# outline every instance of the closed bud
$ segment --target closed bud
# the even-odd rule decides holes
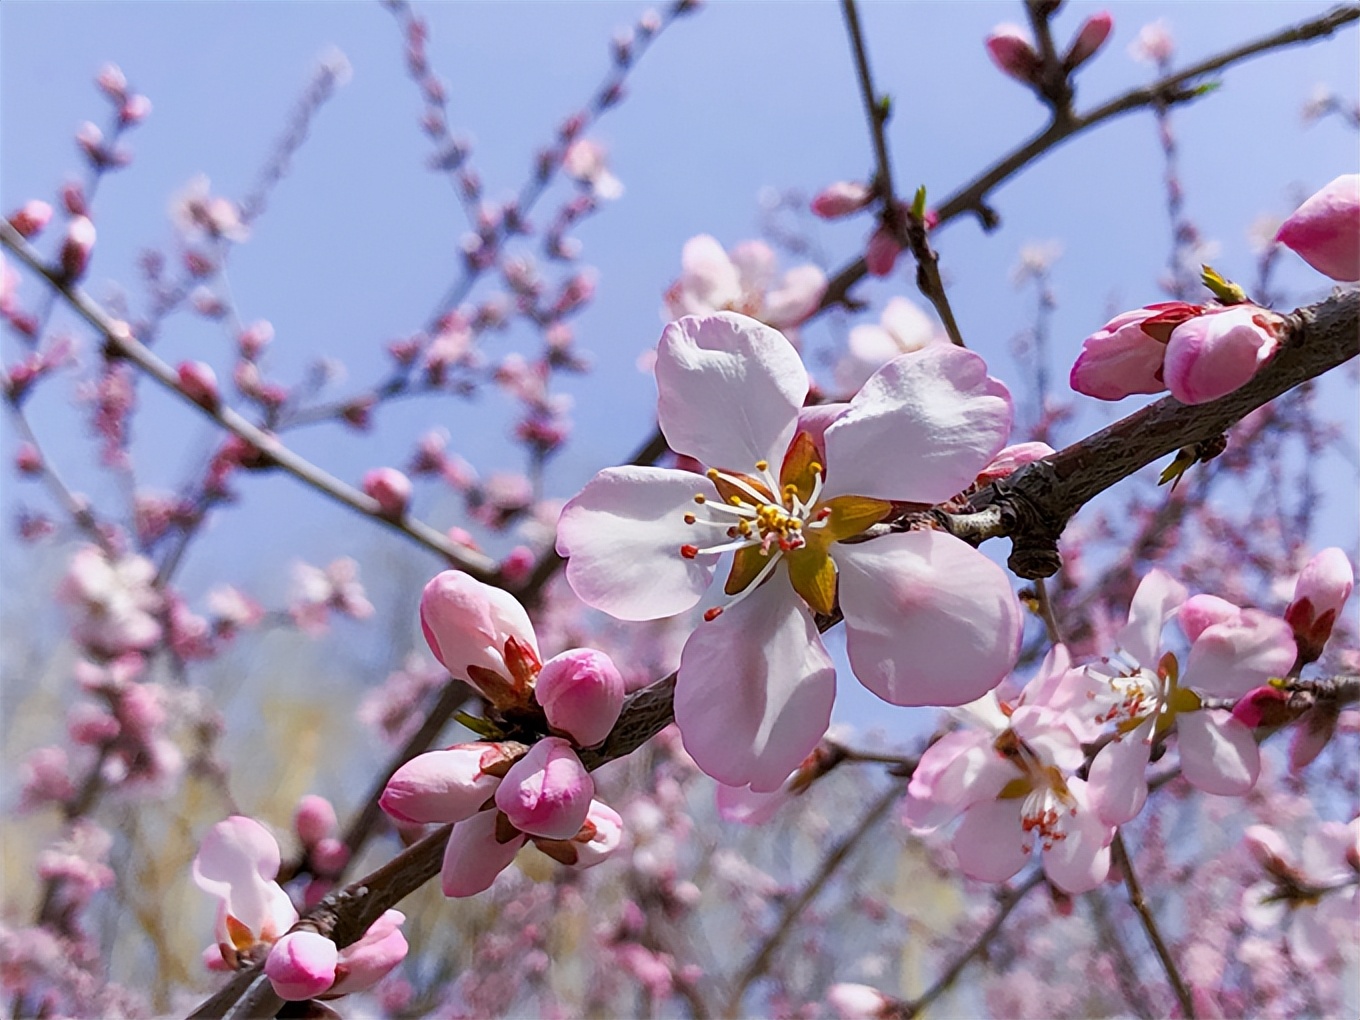
[[[481,583],[461,571],[448,570],[436,576],[423,590],[420,607],[422,630],[433,655],[455,676],[468,679],[484,696],[500,707],[510,707],[527,702],[539,664],[537,641],[527,614],[518,601],[506,591]]]
[[[304,846],[311,847],[333,834],[338,829],[338,821],[335,810],[328,799],[319,795],[309,794],[300,799],[294,817],[294,828]]]
[[[1298,647],[1301,666],[1314,661],[1320,657],[1338,616],[1354,588],[1354,573],[1349,559],[1341,548],[1333,547],[1323,550],[1313,557],[1304,568],[1297,581],[1294,596],[1284,615],[1293,630]]]
[[[268,956],[264,970],[275,992],[285,1001],[300,1001],[310,999],[326,991],[334,984],[339,952],[334,942],[316,932],[302,930],[287,933],[275,943]]]
[[[1294,251],[1315,269],[1335,280],[1346,282],[1360,281],[1360,174],[1346,174],[1338,177],[1304,202],[1281,226],[1275,239]]]
[[[78,215],[73,217],[68,225],[67,233],[60,252],[60,262],[63,279],[67,281],[78,280],[86,271],[95,241],[96,233],[92,221],[86,216]]]
[[[988,53],[995,65],[1006,74],[1027,84],[1037,83],[1042,71],[1042,61],[1022,29],[1012,24],[1000,24],[988,36],[985,43]]]
[[[380,515],[392,520],[398,520],[405,515],[410,502],[412,488],[410,480],[401,472],[388,466],[371,470],[364,475],[362,482],[362,491],[377,502]]]
[[[847,216],[864,208],[872,202],[874,193],[870,187],[862,183],[841,181],[832,184],[815,196],[811,203],[811,211],[822,219],[833,219]]]
[[[526,755],[512,766],[496,791],[495,802],[514,828],[529,835],[561,840],[575,837],[586,820],[594,792],[593,781],[569,743],[562,738],[548,737],[535,744]]]
[[[1108,12],[1099,12],[1084,21],[1072,43],[1064,60],[1064,67],[1069,71],[1074,70],[1096,53],[1104,44],[1113,28],[1113,16]]]
[[[12,227],[25,238],[31,238],[38,235],[51,219],[52,209],[48,203],[38,200],[30,200],[8,218]]]
[[[602,742],[613,728],[621,712],[625,691],[623,678],[608,655],[592,649],[573,649],[557,655],[545,662],[536,682],[535,697],[543,709],[552,729],[567,734],[579,747],[590,747]]]
[[[461,821],[479,812],[495,791],[514,756],[523,750],[523,745],[476,742],[421,754],[402,765],[389,780],[379,800],[381,808],[395,820],[411,823],[444,823]]]
[[[220,405],[220,396],[217,379],[212,368],[202,361],[186,361],[179,365],[177,371],[181,391],[196,403],[209,410],[214,410]]]
[[[886,226],[879,226],[871,236],[867,245],[864,257],[868,271],[873,275],[882,277],[890,274],[902,249],[893,231]]]

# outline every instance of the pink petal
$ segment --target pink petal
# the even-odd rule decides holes
[[[594,831],[589,840],[578,839],[573,841],[577,851],[577,861],[569,866],[575,870],[583,870],[594,866],[611,857],[623,842],[623,821],[620,815],[607,805],[597,800],[592,800],[586,820]]]
[[[621,674],[608,655],[593,649],[579,648],[562,652],[545,662],[534,687],[535,698],[543,708],[549,724],[554,730],[566,733],[581,747],[589,747],[601,742],[608,736],[620,714],[625,694],[625,684]]]
[[[1174,329],[1166,348],[1163,377],[1173,397],[1186,404],[1197,404],[1215,400],[1244,386],[1273,356],[1279,345],[1275,332],[1266,325],[1261,309],[1249,304],[1211,312],[1191,319]]]
[[[287,895],[273,879],[277,876],[281,861],[278,843],[263,825],[245,816],[233,816],[212,827],[204,838],[193,864],[192,876],[198,886],[220,900],[218,938],[224,938],[225,917],[229,915],[244,925],[258,938],[266,935],[276,937],[286,931],[298,917]]]
[[[771,820],[792,796],[786,783],[775,790],[763,792],[754,791],[748,787],[734,787],[718,783],[716,799],[719,816],[725,821],[748,825],[761,825]]]
[[[1240,796],[1250,791],[1258,778],[1260,766],[1259,748],[1250,729],[1226,712],[1203,710],[1177,714],[1176,719],[1182,774],[1193,786],[1207,793],[1226,796]]]
[[[406,919],[400,911],[387,910],[370,927],[361,939],[341,951],[336,982],[332,989],[333,994],[347,994],[364,990],[379,982],[406,957],[409,946],[399,927]]]
[[[1195,640],[1182,672],[1181,683],[1209,694],[1225,697],[1237,697],[1263,684],[1270,678],[1285,675],[1294,663],[1296,651],[1292,630],[1283,620],[1253,609],[1241,610],[1239,622],[1216,623],[1204,629]]]
[[[527,645],[537,653],[537,641],[526,611],[516,599],[506,591],[480,582],[460,571],[450,570],[439,574],[426,585],[421,597],[420,614],[423,632],[433,654],[454,675],[467,677],[467,666],[478,666],[505,676],[504,650],[507,640],[512,637]]]
[[[534,744],[527,754],[512,766],[495,792],[496,804],[515,827],[528,834],[551,839],[569,839],[577,834],[585,821],[594,793],[593,781],[568,741],[557,737],[547,737]]]
[[[1142,330],[1141,323],[1169,305],[1163,304],[1123,313],[1083,341],[1082,349],[1070,372],[1069,383],[1074,391],[1103,400],[1118,400],[1133,394],[1155,394],[1167,389],[1161,375],[1166,346]]]
[[[777,465],[793,436],[798,414],[808,391],[808,375],[797,353],[781,333],[747,316],[726,312],[704,317],[686,317],[667,326],[660,341],[655,371],[659,393],[657,418],[672,450],[712,467],[751,473],[757,461],[768,460]]]
[[[1237,606],[1217,596],[1200,594],[1191,597],[1182,605],[1177,616],[1177,622],[1190,641],[1195,641],[1205,629],[1215,624],[1237,624],[1241,621],[1242,610]]]
[[[1104,882],[1109,872],[1110,862],[1109,844],[1113,837],[1114,827],[1102,823],[1090,806],[1087,785],[1081,779],[1071,778],[1067,780],[1068,790],[1076,801],[1075,812],[1064,820],[1064,838],[1056,841],[1043,851],[1043,867],[1046,875],[1060,888],[1073,895],[1089,891]]]
[[[564,507],[558,526],[557,551],[568,559],[566,574],[573,591],[587,604],[623,620],[647,620],[670,616],[693,607],[708,588],[720,557],[712,555],[686,559],[679,554],[682,545],[695,542],[695,530],[684,523],[683,515],[692,508],[694,495],[713,487],[704,477],[686,471],[630,466],[604,469]]]
[[[496,744],[472,743],[421,754],[402,765],[389,780],[380,799],[381,809],[394,818],[407,823],[459,822],[478,813],[500,785],[500,779],[485,772],[484,767],[507,759]]]
[[[1152,569],[1140,584],[1133,597],[1126,626],[1117,635],[1117,644],[1141,666],[1153,670],[1157,668],[1161,654],[1161,632],[1166,622],[1187,599],[1186,589],[1161,569]]]
[[[1304,202],[1281,226],[1276,239],[1292,249],[1314,268],[1337,281],[1360,281],[1360,174],[1347,174],[1338,177]]]
[[[1015,769],[997,753],[992,745],[994,734],[973,730],[960,730],[945,735],[923,753],[909,783],[904,819],[914,831],[929,831],[943,824],[966,808],[980,801],[994,799],[1016,774]]]
[[[738,270],[719,242],[710,235],[699,235],[686,242],[682,250],[682,269],[679,284],[675,291],[671,309],[674,315],[702,314],[726,307],[740,301],[742,293]]]
[[[779,286],[766,294],[762,318],[777,329],[787,329],[797,326],[809,317],[818,307],[827,284],[825,273],[815,265],[809,264],[795,267],[786,272]]]
[[[979,801],[968,809],[951,843],[961,870],[970,877],[982,881],[998,882],[1007,880],[1017,873],[1029,859],[1030,838],[1023,830],[1021,820],[1021,801],[1017,799]]]
[[[1134,818],[1141,810],[1147,796],[1146,770],[1149,762],[1151,726],[1150,722],[1112,741],[1097,753],[1089,773],[1089,788],[1096,812],[1103,821],[1111,825],[1120,825]]]
[[[846,412],[826,430],[827,470],[826,495],[846,494],[933,504],[946,500],[966,488],[1005,444],[1011,422],[1010,396],[1003,385],[987,376],[985,362],[975,354],[942,343],[897,358],[880,368],[852,399]]]
[[[976,550],[954,537],[933,530],[892,534],[866,542],[832,547],[840,575],[840,601],[846,623],[847,648],[852,669],[859,681],[884,700],[897,705],[962,705],[995,688],[1016,661],[1022,629],[1021,613],[1004,571]]]
[[[271,949],[265,965],[265,973],[277,994],[286,1001],[300,1001],[310,999],[328,990],[334,984],[338,950],[333,941],[315,932],[297,931],[284,935]]]
[[[446,848],[441,874],[441,886],[445,897],[465,897],[475,895],[489,888],[497,877],[511,862],[527,840],[527,836],[519,835],[502,845],[495,840],[496,810],[487,810],[455,825]]]
[[[821,642],[809,610],[793,592],[783,571],[711,622],[700,623],[683,649],[675,693],[675,715],[686,749],[702,770],[726,786],[751,786],[756,791],[775,791],[806,757],[826,731],[835,694],[835,669]]]

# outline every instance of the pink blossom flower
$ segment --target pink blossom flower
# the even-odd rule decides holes
[[[462,572],[450,570],[439,574],[424,587],[419,611],[423,633],[434,656],[452,675],[467,679],[485,698],[501,708],[526,703],[541,665],[536,637],[526,612],[512,594],[482,583]]]
[[[1293,250],[1313,268],[1335,280],[1349,282],[1360,281],[1360,174],[1347,174],[1338,177],[1308,199],[1286,220],[1277,233],[1276,240]]]
[[[1067,893],[1081,893],[1097,887],[1108,874],[1114,827],[1102,821],[1093,808],[1087,783],[1073,774],[1085,762],[1080,741],[1063,720],[1063,714],[1041,705],[1008,706],[990,694],[958,711],[974,728],[951,732],[925,751],[908,787],[906,822],[917,831],[929,831],[962,812],[963,818],[951,844],[963,872],[974,879],[997,882],[1009,879],[1025,865],[1036,843],[1042,851],[1042,865],[1048,878]]]
[[[839,983],[828,988],[826,995],[827,1004],[832,1008],[839,1020],[876,1020],[892,1016],[891,1008],[895,1002],[875,988],[863,984]]]
[[[613,661],[604,653],[591,649],[571,649],[545,662],[534,687],[535,698],[543,708],[551,728],[569,735],[578,746],[589,747],[600,743],[606,738],[619,717],[625,693],[624,681]]]
[[[521,746],[479,742],[459,745],[418,755],[401,766],[388,781],[380,799],[380,805],[387,814],[400,821],[413,824],[459,822],[481,811],[494,794],[514,756],[514,747],[523,750]]]
[[[360,939],[341,951],[331,939],[313,931],[301,930],[288,933],[273,946],[266,961],[265,972],[277,994],[286,1001],[299,1001],[315,998],[330,999],[369,988],[383,978],[405,958],[409,946],[399,928],[405,919],[401,911],[387,910]]]
[[[331,610],[356,619],[367,619],[374,611],[358,578],[358,565],[352,558],[344,557],[334,561],[324,570],[299,562],[294,567],[292,602],[290,612],[297,625],[307,633],[316,634],[324,631]]]
[[[275,943],[297,920],[297,913],[287,895],[275,880],[281,863],[279,847],[273,837],[260,823],[243,816],[233,816],[212,827],[204,838],[193,864],[192,874],[195,884],[218,900],[216,936],[221,959],[233,970],[241,962],[250,962]]]
[[[793,268],[776,284],[776,258],[772,249],[761,240],[741,243],[729,253],[710,235],[699,235],[687,241],[682,251],[681,277],[668,289],[665,298],[668,313],[672,317],[727,311],[741,312],[777,328],[790,328],[799,324],[815,310],[825,289],[825,276],[819,268],[810,264]]]
[[[835,370],[836,381],[842,392],[855,393],[881,367],[899,355],[917,351],[944,338],[939,326],[914,303],[904,297],[892,297],[883,309],[878,325],[864,324],[853,327],[848,336],[846,352],[837,364]]]
[[[620,197],[624,189],[618,178],[611,173],[608,167],[606,150],[599,142],[579,137],[569,145],[563,157],[563,172],[568,176],[588,186],[592,194],[598,198],[610,200]]]
[[[1293,599],[1283,615],[1293,630],[1302,665],[1315,661],[1320,657],[1337,619],[1354,587],[1354,573],[1348,556],[1341,548],[1331,547],[1321,551],[1306,564],[1297,581]]]
[[[816,440],[799,416],[809,382],[797,354],[779,333],[742,315],[726,314],[677,321],[663,332],[656,368],[661,428],[673,450],[711,466],[705,476],[673,469],[622,467],[603,470],[563,509],[556,548],[568,558],[567,579],[581,600],[622,620],[658,619],[691,609],[702,599],[725,553],[733,554],[721,606],[711,607],[683,650],[676,691],[676,717],[687,749],[705,771],[727,785],[775,790],[826,730],[835,689],[834,669],[818,635],[814,613],[831,613],[838,603],[845,617],[850,663],[860,681],[893,705],[960,704],[997,685],[1014,660],[1021,625],[1017,605],[1003,571],[966,544],[934,530],[893,533],[870,542],[842,544],[892,513],[892,501],[934,505],[965,489],[1002,446],[1011,421],[1008,396],[975,354],[944,345],[894,360],[880,369]]]
[[[1197,404],[1215,400],[1245,385],[1274,355],[1279,348],[1282,323],[1278,316],[1251,305],[1237,305],[1193,318],[1175,328],[1166,346],[1163,374],[1170,393],[1184,404]]]
[[[1160,65],[1168,63],[1174,53],[1175,42],[1165,21],[1158,20],[1143,26],[1135,40],[1128,47],[1129,52],[1135,59]]]
[[[223,239],[240,243],[249,237],[249,228],[241,219],[239,208],[228,199],[210,194],[210,182],[206,176],[199,175],[191,180],[172,200],[170,208],[171,219],[182,233],[191,238]]]
[[[1042,71],[1042,62],[1025,31],[1016,24],[1004,23],[996,26],[986,38],[985,44],[989,57],[1002,72],[1026,84],[1035,84]]]
[[[1297,854],[1279,831],[1263,825],[1249,826],[1244,835],[1248,848],[1270,877],[1249,887],[1243,892],[1242,913],[1248,924],[1258,932],[1283,927],[1285,941],[1296,964],[1311,969],[1323,967],[1347,945],[1354,942],[1355,920],[1360,909],[1360,817],[1347,824],[1326,821],[1307,831]]]
[[[1115,724],[1114,738],[1097,753],[1090,771],[1090,782],[1101,816],[1111,824],[1122,824],[1139,813],[1147,794],[1145,774],[1154,740],[1163,736],[1175,725],[1183,776],[1201,791],[1221,795],[1242,795],[1254,786],[1259,770],[1259,752],[1250,728],[1224,710],[1203,710],[1200,693],[1227,698],[1239,697],[1290,669],[1297,653],[1287,625],[1280,619],[1203,594],[1187,600],[1186,589],[1164,572],[1153,569],[1135,591],[1127,623],[1117,638],[1121,654],[1084,670],[1094,708],[1102,722]],[[1162,653],[1161,630],[1174,615],[1192,644],[1183,668],[1174,653]]]
[[[495,791],[495,804],[515,828],[530,835],[553,839],[569,839],[580,830],[586,818],[594,793],[594,783],[569,742],[559,737],[547,737],[539,741],[521,758],[512,765]]]
[[[76,640],[98,654],[113,657],[128,651],[150,648],[161,637],[162,629],[155,616],[162,606],[162,597],[152,584],[156,574],[154,565],[143,557],[131,554],[113,558],[96,546],[86,545],[75,551],[57,593],[57,598],[71,607],[76,616],[72,629]]]
[[[830,185],[813,198],[810,208],[814,214],[823,219],[836,219],[849,215],[866,207],[872,202],[874,195],[873,189],[864,183],[840,181]]]

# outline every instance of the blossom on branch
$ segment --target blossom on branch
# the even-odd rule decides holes
[[[660,619],[697,606],[721,564],[730,562],[721,596],[683,648],[674,707],[686,748],[704,770],[724,784],[766,791],[779,787],[825,732],[835,691],[834,667],[820,639],[815,614],[844,613],[851,669],[869,689],[894,705],[958,705],[995,687],[1014,662],[1022,619],[1004,572],[970,546],[935,529],[895,532],[869,542],[847,543],[894,513],[894,502],[930,506],[949,499],[970,485],[1005,442],[1011,415],[1009,396],[974,353],[943,345],[893,360],[873,375],[849,404],[802,410],[809,378],[795,351],[778,332],[743,315],[682,318],[664,330],[656,363],[660,426],[672,449],[709,467],[706,473],[632,466],[605,469],[563,508],[557,550],[568,559],[567,579],[581,600],[622,620]]]
[[[724,311],[733,311],[748,315],[778,329],[790,329],[798,325],[816,309],[826,286],[825,274],[815,265],[805,264],[789,270],[776,282],[776,255],[762,240],[739,243],[729,254],[711,235],[699,235],[686,242],[682,251],[682,269],[680,277],[667,291],[665,297],[667,312],[674,318]]]
[[[1308,199],[1282,224],[1275,239],[1294,251],[1315,269],[1335,280],[1346,282],[1360,281],[1360,174],[1346,174],[1338,177]]]

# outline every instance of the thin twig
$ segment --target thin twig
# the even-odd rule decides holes
[[[795,923],[849,855],[872,828],[877,825],[904,792],[900,777],[890,783],[856,825],[847,832],[823,861],[813,878],[796,897],[786,903],[778,921],[734,981],[727,1000],[725,1014],[730,1017],[740,1016],[743,998],[751,983],[764,974],[776,952],[790,933]]]
[[[1138,915],[1159,959],[1181,1007],[1183,1016],[1191,1020],[1196,1017],[1192,995],[1170,953],[1137,880],[1121,831],[1117,830],[1111,845],[1115,866],[1119,868],[1123,876],[1131,904]]]

